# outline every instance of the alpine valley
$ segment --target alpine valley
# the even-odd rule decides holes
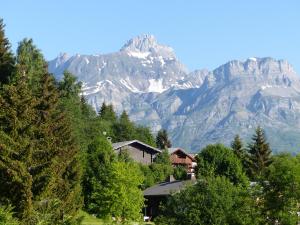
[[[155,132],[162,128],[167,129],[174,145],[182,147],[190,151],[197,151],[210,143],[222,142],[229,145],[237,133],[247,142],[254,132],[255,127],[259,125],[264,128],[272,148],[276,152],[280,151],[299,152],[300,142],[300,78],[287,61],[270,58],[249,58],[244,61],[232,60],[212,71],[204,70],[198,70],[191,72],[178,60],[172,48],[158,43],[153,35],[142,35],[128,41],[118,52],[100,55],[79,55],[69,56],[63,53],[49,63],[49,71],[55,75],[57,79],[61,79],[64,70],[71,71],[83,84],[83,93],[90,104],[98,111],[103,102],[112,103],[118,112],[126,110],[133,121],[150,127]]]

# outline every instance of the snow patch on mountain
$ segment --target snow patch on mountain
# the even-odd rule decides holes
[[[165,91],[166,90],[168,89],[166,88],[164,88],[163,84],[163,80],[161,79],[155,80],[157,79],[149,79],[149,83],[150,83],[148,88],[148,92],[156,92],[161,93]]]
[[[247,59],[250,59],[248,60],[255,61],[256,63],[257,59],[255,57],[251,57]]]
[[[134,85],[131,84],[129,79],[127,78],[125,79],[121,79],[120,82],[128,89],[132,92],[135,93],[142,93],[141,91],[137,89]]]
[[[83,84],[82,89],[83,95],[87,96],[93,94],[100,92],[103,88],[105,88],[106,85],[112,85],[110,86],[114,85],[112,81],[108,80],[102,80],[104,81],[97,82],[96,85],[90,86],[88,86],[85,82],[84,85]]]
[[[142,59],[145,59],[152,53],[148,52],[132,51],[127,51],[127,53],[129,56]]]

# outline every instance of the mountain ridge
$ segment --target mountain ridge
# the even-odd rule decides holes
[[[62,76],[62,72],[66,69],[78,77],[83,83],[83,93],[91,105],[98,110],[103,101],[114,104],[118,112],[127,110],[131,118],[138,123],[150,126],[154,133],[163,127],[169,131],[174,144],[196,151],[210,143],[219,142],[229,144],[235,134],[240,133],[242,137],[248,140],[255,126],[261,125],[265,128],[276,151],[284,150],[297,151],[300,144],[297,140],[300,135],[298,128],[300,128],[300,80],[293,68],[286,60],[276,60],[270,57],[251,57],[243,61],[239,60],[232,60],[211,71],[207,70],[196,70],[189,73],[185,66],[177,58],[174,51],[171,47],[159,44],[153,35],[141,35],[126,42],[119,52],[97,55],[81,55],[69,56],[62,54],[57,58],[49,62],[49,71],[55,74],[59,80]],[[285,140],[289,132],[292,140]]]

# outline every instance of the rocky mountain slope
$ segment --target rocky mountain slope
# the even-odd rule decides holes
[[[250,58],[245,61],[231,61],[212,71],[200,70],[189,72],[177,58],[172,48],[159,44],[152,35],[142,35],[128,41],[118,52],[104,55],[80,55],[70,56],[63,54],[49,62],[49,71],[54,73],[59,80],[64,70],[68,70],[78,77],[84,84],[83,93],[94,108],[98,110],[103,101],[113,104],[118,111],[127,110],[134,121],[151,127],[154,132],[163,127],[169,131],[174,145],[183,147],[189,150],[196,151],[210,143],[221,142],[229,145],[235,134],[239,134],[248,141],[256,125],[261,125],[265,129],[274,150],[296,152],[300,150],[300,81],[299,77],[287,61],[268,58]]]

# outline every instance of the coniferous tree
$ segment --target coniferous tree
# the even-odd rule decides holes
[[[13,55],[11,51],[11,47],[9,41],[5,36],[5,29],[4,31],[5,26],[3,23],[3,19],[0,18],[0,84],[8,83],[12,75],[15,68],[15,60]]]
[[[114,122],[117,120],[117,117],[112,104],[108,105],[107,106],[105,102],[104,101],[101,107],[99,112],[99,116],[101,119],[109,121]]]
[[[77,100],[81,99],[80,98],[79,95],[81,91],[81,82],[77,82],[77,78],[69,72],[68,71],[64,71],[63,75],[63,79],[59,83],[60,96],[62,97],[69,98],[74,98]]]
[[[162,149],[166,149],[171,147],[172,145],[170,140],[169,140],[167,131],[164,129],[163,129],[159,131],[156,137],[156,144],[158,148]]]
[[[114,124],[114,132],[116,137],[116,141],[126,141],[132,139],[134,139],[133,138],[135,134],[135,128],[134,124],[130,121],[128,114],[127,115],[126,111],[123,111],[121,115],[118,120],[118,122]]]
[[[26,78],[23,77],[15,83],[10,85],[5,85],[1,91],[0,98],[0,182],[0,203],[11,204],[14,208],[17,217],[21,219],[24,223],[32,218],[33,211],[32,196],[32,174],[31,176],[30,171],[32,160],[33,148],[32,137],[35,129],[33,125],[36,118],[36,113],[34,109],[36,102],[30,91],[26,82]]]
[[[78,146],[72,134],[70,123],[67,117],[59,108],[59,92],[55,85],[54,78],[48,74],[44,74],[41,80],[41,91],[38,96],[39,102],[36,108],[38,112],[37,124],[38,129],[36,132],[37,139],[34,153],[33,154],[33,166],[32,170],[33,176],[33,192],[35,201],[48,199],[49,204],[59,204],[59,209],[56,208],[55,215],[53,220],[57,222],[64,219],[65,216],[74,216],[77,212],[81,205],[81,199],[80,195],[81,191],[80,185],[81,175],[81,169],[78,160]]]
[[[240,135],[236,135],[234,138],[233,142],[231,143],[231,147],[236,155],[238,156],[238,158],[242,159],[244,154],[244,150],[242,141],[240,137],[238,136]]]
[[[243,143],[239,135],[236,135],[234,139],[231,144],[231,147],[236,156],[240,159],[245,170],[246,170],[249,163],[248,156],[245,148],[244,147]]]
[[[138,126],[135,129],[135,135],[134,139],[136,139],[145,143],[151,146],[156,146],[155,139],[151,132],[151,131],[148,127]]]
[[[263,174],[264,176],[265,169],[272,163],[271,156],[272,153],[268,143],[265,136],[263,129],[259,126],[255,129],[255,133],[252,138],[252,142],[250,143],[248,148],[249,156],[249,169],[253,178],[260,178]]]
[[[0,203],[12,204],[17,217],[22,221],[22,224],[58,224],[66,220],[66,217],[73,218],[81,204],[80,190],[80,169],[77,155],[78,149],[75,141],[71,134],[69,123],[63,113],[58,106],[58,99],[59,93],[54,81],[53,77],[46,73],[40,79],[39,85],[34,94],[30,88],[29,77],[17,74],[13,77],[14,83],[2,87],[0,98],[0,178],[0,193],[1,191]],[[45,221],[44,215],[46,211],[51,216]]]

